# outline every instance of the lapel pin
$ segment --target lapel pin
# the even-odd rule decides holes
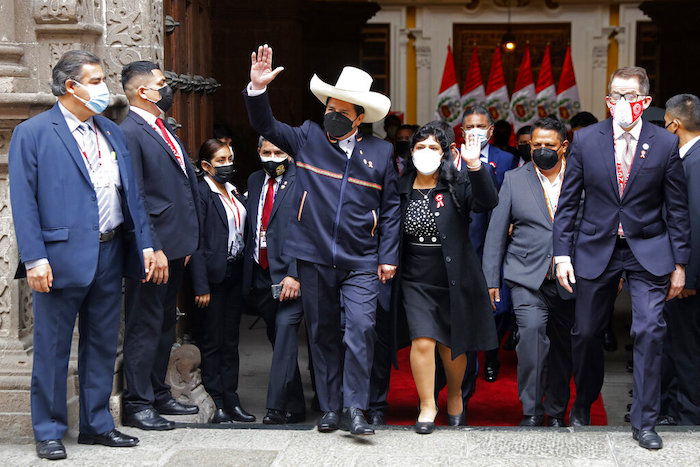
[[[644,151],[641,151],[640,157],[641,159],[645,159],[646,155],[646,151],[642,150]]]
[[[361,155],[363,155],[363,151],[361,150],[359,151]]]
[[[648,150],[649,149],[649,145],[648,143],[644,143],[642,146],[642,147],[644,150]]]
[[[369,168],[373,168],[373,163],[370,159],[370,161],[368,161],[368,164]]]
[[[436,204],[436,208],[438,208],[438,209],[444,206],[443,196],[440,192],[439,194],[436,194],[435,198]]]
[[[110,135],[111,137],[111,134],[109,130],[106,131],[107,135]]]
[[[366,159],[363,159],[363,162],[366,166],[367,164],[368,163]]]

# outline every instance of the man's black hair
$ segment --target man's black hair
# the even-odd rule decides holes
[[[548,117],[546,117],[535,122],[532,126],[531,133],[531,137],[536,129],[553,130],[557,132],[560,139],[560,144],[567,140],[568,132],[566,127],[560,120]]]
[[[680,94],[670,98],[666,104],[666,111],[670,116],[679,120],[688,131],[692,132],[696,132],[700,131],[700,98],[692,94]]]
[[[100,59],[91,52],[83,50],[72,50],[67,52],[61,57],[52,70],[52,82],[50,83],[52,94],[56,96],[62,96],[66,94],[65,82],[70,79],[79,83],[82,78],[82,69],[84,65],[89,64],[101,65]]]
[[[598,123],[598,120],[592,113],[585,111],[575,114],[570,120],[570,124],[571,128],[586,127]]]
[[[359,117],[360,115],[365,113],[365,110],[363,106],[355,104],[352,104],[356,113],[356,117]],[[326,102],[326,107],[331,97],[331,96],[328,96]]]
[[[128,64],[123,67],[121,75],[122,86],[125,91],[130,81],[137,77],[152,76],[152,70],[160,69],[158,65],[149,61],[135,61]]]
[[[516,132],[516,139],[525,134],[530,134],[532,129],[531,125],[526,125],[522,127]]]

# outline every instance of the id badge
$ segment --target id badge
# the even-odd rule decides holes
[[[108,188],[112,186],[112,179],[108,170],[101,169],[94,174],[93,179],[94,189],[102,188]]]
[[[265,230],[261,230],[260,232],[259,243],[259,248],[267,248],[266,237],[266,232]]]

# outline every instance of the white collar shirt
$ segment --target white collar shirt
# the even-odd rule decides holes
[[[535,165],[535,169],[541,184],[546,196],[546,200],[549,206],[552,217],[555,215],[558,204],[558,200],[560,195],[564,172],[564,164],[562,163],[561,169],[552,183]]]
[[[235,187],[231,184],[227,182],[225,185],[225,189],[228,195],[227,197],[223,195],[209,175],[205,175],[204,179],[213,193],[217,194],[223,206],[226,213],[228,226],[228,246],[227,250],[229,256],[235,257],[242,253],[244,244],[244,229],[247,212],[245,206],[233,195],[236,191]]]
[[[679,149],[679,155],[681,159],[685,158],[685,157],[690,149],[699,141],[700,141],[700,135],[696,136],[696,137],[689,141],[685,144]]]
[[[356,144],[357,130],[351,136],[343,140],[338,140],[338,145],[340,149],[344,151],[348,159],[350,159],[352,155],[354,148]]]

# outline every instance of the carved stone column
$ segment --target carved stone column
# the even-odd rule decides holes
[[[425,37],[422,30],[416,29],[411,31],[415,37],[414,45],[416,52],[417,84],[417,122],[427,122],[433,120],[434,108],[431,106],[430,99],[434,93],[431,89],[431,69],[432,55],[430,43],[430,37]]]

